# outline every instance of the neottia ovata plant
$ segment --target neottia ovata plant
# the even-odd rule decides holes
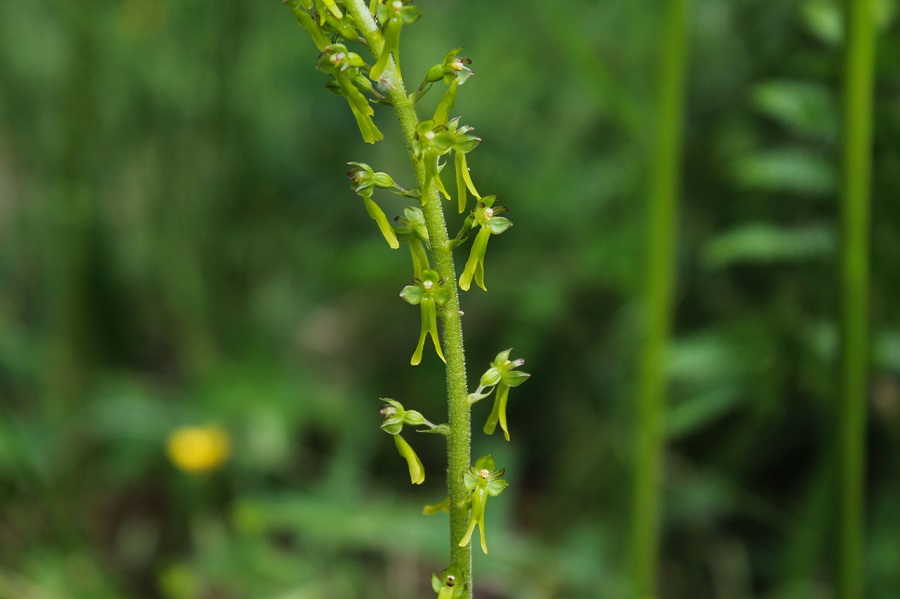
[[[479,547],[486,553],[485,517],[488,498],[499,496],[508,484],[490,455],[471,460],[471,407],[493,394],[493,406],[483,430],[493,435],[498,423],[508,441],[507,404],[510,389],[523,383],[530,375],[518,370],[525,360],[510,358],[511,349],[500,351],[471,393],[467,387],[458,288],[468,292],[473,282],[485,291],[485,254],[491,237],[505,232],[511,225],[494,195],[480,196],[470,174],[467,157],[482,141],[451,114],[459,88],[472,76],[471,60],[459,56],[460,47],[452,50],[426,72],[418,87],[408,94],[401,70],[401,32],[418,21],[422,11],[408,0],[318,0],[285,0],[299,23],[309,34],[319,51],[317,69],[331,76],[325,87],[347,101],[365,142],[374,143],[384,138],[373,119],[376,104],[391,107],[398,118],[415,175],[415,186],[401,187],[392,176],[359,162],[349,162],[351,183],[390,248],[397,249],[404,243],[410,251],[413,279],[400,290],[400,298],[420,309],[421,329],[410,363],[418,366],[433,345],[435,355],[447,365],[448,424],[435,424],[395,399],[383,399],[381,429],[392,436],[400,455],[406,460],[412,484],[425,482],[424,468],[409,441],[408,430],[443,435],[448,445],[448,498],[423,510],[427,515],[446,510],[450,515],[450,563],[431,582],[438,599],[470,599],[472,595],[472,540],[477,527]],[[445,181],[455,180],[455,206],[461,215],[469,210],[456,237],[448,235],[442,199],[452,200]],[[392,222],[374,198],[376,189],[387,190],[411,203]],[[433,116],[420,121],[415,104],[434,87],[444,90]],[[469,253],[458,281],[452,253],[469,242]]]

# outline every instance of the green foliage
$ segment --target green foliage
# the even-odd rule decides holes
[[[346,100],[322,91],[330,76],[314,70],[318,47],[279,2],[125,0],[77,5],[0,1],[0,589],[1,597],[297,597],[345,599],[418,599],[434,595],[427,579],[446,565],[447,530],[417,512],[445,498],[443,441],[402,431],[429,473],[423,485],[410,485],[406,464],[374,423],[378,395],[397,398],[441,424],[443,364],[431,355],[413,370],[404,360],[415,344],[416,311],[396,295],[419,272],[409,266],[413,248],[393,252],[341,174],[353,159],[391,174],[410,196],[375,187],[373,197],[402,244],[435,242],[416,234],[422,203],[395,120],[373,82],[373,121],[386,141],[366,144]],[[511,391],[512,442],[476,435],[475,457],[490,453],[508,470],[505,494],[488,502],[490,558],[479,566],[475,592],[522,599],[622,597],[630,419],[641,253],[648,243],[641,228],[659,5],[584,1],[530,4],[461,1],[420,3],[426,16],[401,32],[403,72],[415,89],[448,50],[462,44],[471,75],[448,110],[485,140],[467,157],[476,189],[512,206],[515,229],[490,243],[486,276],[491,292],[465,294],[466,347],[476,378],[504,347],[528,358],[529,383]],[[661,561],[665,599],[705,597],[803,597],[832,592],[834,450],[830,410],[838,344],[835,194],[799,168],[802,184],[748,185],[734,173],[742,159],[784,150],[828,164],[828,186],[838,181],[836,125],[814,117],[826,105],[839,107],[840,36],[831,43],[811,30],[806,13],[824,5],[839,32],[841,2],[698,1],[694,1],[674,320]],[[866,566],[868,599],[895,599],[897,582],[900,294],[896,258],[900,253],[900,184],[897,3],[881,16],[874,111],[870,386]],[[217,423],[230,433],[232,455],[222,469],[197,479],[166,461],[165,438],[177,426]],[[447,221],[454,236],[477,203],[467,189],[467,211],[457,216],[452,150],[440,175],[454,201]],[[450,87],[442,70],[415,106],[430,118]],[[709,248],[746,229],[753,240],[717,264]],[[788,108],[763,108],[759,91],[773,85]],[[334,33],[329,36],[374,63],[364,50]],[[470,248],[459,246],[455,260],[462,267]]]

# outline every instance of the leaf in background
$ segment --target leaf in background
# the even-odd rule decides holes
[[[796,81],[771,81],[757,85],[753,91],[752,100],[757,110],[780,123],[797,135],[831,141],[835,139],[837,134],[837,118],[835,102],[832,94],[825,85]]]
[[[836,46],[842,43],[844,38],[844,20],[842,10],[844,5],[836,0],[809,0],[802,5],[801,10],[802,19],[810,33],[826,44]],[[888,29],[896,16],[897,6],[895,0],[875,0],[872,6],[877,30],[882,32]]]
[[[737,183],[747,188],[777,192],[791,192],[807,195],[823,196],[832,194],[836,187],[836,179],[833,166],[828,160],[802,149],[784,148],[759,152],[738,161],[733,170],[733,176]]]
[[[827,227],[822,225],[793,228],[784,228],[765,223],[756,223],[742,226],[725,233],[708,242],[703,249],[703,259],[712,269],[723,268],[736,263],[763,263],[803,261],[829,255],[834,251],[835,243],[833,232]]]

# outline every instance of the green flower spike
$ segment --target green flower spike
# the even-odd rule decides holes
[[[492,207],[497,197],[493,195],[482,198],[471,215],[470,227],[480,227],[470,250],[470,254],[459,281],[459,287],[468,292],[473,278],[478,286],[486,291],[484,283],[484,259],[487,246],[490,236],[500,234],[507,230],[512,224],[508,219],[495,215],[507,210],[504,206]]]
[[[420,305],[421,311],[421,330],[418,344],[412,357],[410,363],[415,366],[421,362],[426,336],[430,335],[438,355],[443,362],[447,363],[442,351],[437,328],[437,307],[446,303],[450,297],[450,289],[445,286],[438,273],[431,269],[424,269],[420,276],[415,279],[401,291],[400,295],[404,300],[413,305]]]
[[[459,213],[464,213],[466,206],[466,188],[476,198],[480,200],[481,196],[477,191],[471,179],[466,159],[466,154],[474,150],[482,139],[468,133],[474,129],[469,126],[458,127],[459,117],[448,122],[448,130],[454,138],[454,143],[453,147],[459,208]]]
[[[405,410],[400,403],[392,399],[382,398],[387,403],[381,408],[380,412],[385,419],[380,428],[393,436],[398,452],[407,462],[412,485],[424,482],[425,476],[423,464],[413,449],[400,434],[404,425],[415,426],[427,425],[432,429],[436,426],[427,421],[419,412],[412,410]]]
[[[388,244],[393,249],[399,248],[399,243],[394,231],[382,209],[372,199],[374,187],[387,188],[394,188],[395,184],[392,178],[384,172],[375,172],[368,164],[353,162],[347,162],[352,168],[346,172],[352,183],[354,191],[362,197],[369,216],[375,221]]]
[[[383,30],[385,42],[381,53],[376,63],[370,71],[369,75],[372,80],[376,81],[380,79],[388,63],[389,58],[393,53],[398,75],[402,78],[400,67],[399,44],[400,33],[403,25],[410,25],[420,18],[422,13],[418,7],[409,5],[409,0],[383,0],[376,5],[375,12]]]
[[[441,576],[432,575],[432,585],[433,589],[437,594],[437,599],[456,599],[462,596],[468,586],[459,567],[454,564],[441,572]]]
[[[449,152],[457,141],[446,125],[438,125],[432,120],[426,120],[419,123],[416,128],[416,134],[412,143],[413,151],[416,159],[424,161],[425,179],[422,191],[421,201],[423,206],[429,185],[432,180],[447,200],[451,198],[440,178],[440,172],[439,157]]]
[[[429,262],[425,247],[431,248],[423,212],[419,207],[406,207],[404,211],[404,216],[398,216],[395,220],[398,224],[394,227],[397,238],[401,241],[408,244],[410,249],[415,277],[421,277],[423,271],[429,268]]]
[[[498,496],[509,484],[501,478],[506,469],[495,471],[496,464],[493,458],[489,455],[478,459],[473,467],[469,468],[463,475],[466,488],[472,492],[470,521],[466,533],[458,545],[463,548],[469,544],[476,525],[479,526],[481,547],[484,553],[488,553],[485,537],[485,507],[488,496]]]
[[[350,106],[364,140],[368,143],[374,143],[379,140],[383,139],[383,134],[377,128],[371,118],[374,114],[374,110],[360,89],[359,85],[356,81],[359,70],[365,63],[359,55],[350,51],[342,44],[330,44],[323,49],[316,68],[334,76],[334,84],[327,87],[331,90],[346,98]]]
[[[484,432],[489,435],[494,433],[498,421],[503,431],[506,441],[510,440],[507,423],[506,411],[509,389],[518,386],[528,379],[531,375],[514,369],[525,364],[525,359],[508,360],[511,349],[507,349],[498,354],[487,371],[483,375],[480,382],[480,388],[496,385],[496,393],[492,410],[484,427]]]

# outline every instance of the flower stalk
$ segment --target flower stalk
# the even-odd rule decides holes
[[[374,143],[383,137],[375,124],[373,104],[389,105],[395,111],[418,185],[404,190],[393,178],[362,163],[349,162],[352,189],[363,198],[365,208],[392,250],[404,243],[409,246],[414,278],[400,293],[401,299],[420,308],[421,324],[418,343],[409,362],[415,366],[422,362],[426,345],[433,345],[437,355],[446,365],[449,423],[436,425],[391,398],[382,408],[383,430],[394,437],[396,448],[407,464],[412,485],[425,482],[425,468],[403,431],[404,426],[446,438],[448,453],[448,499],[423,510],[426,515],[448,510],[450,517],[450,565],[431,581],[439,599],[472,599],[472,534],[479,527],[481,548],[487,553],[484,525],[486,497],[499,495],[506,485],[489,455],[471,465],[471,407],[496,389],[495,404],[484,430],[493,432],[498,423],[509,441],[506,411],[509,388],[521,384],[529,375],[513,370],[525,360],[508,360],[509,350],[500,353],[475,393],[468,393],[458,289],[468,290],[472,280],[484,290],[484,257],[489,237],[504,232],[512,223],[500,215],[507,208],[494,205],[495,196],[481,197],[473,183],[466,156],[482,141],[450,115],[460,86],[472,75],[470,59],[458,57],[459,47],[445,54],[441,63],[429,69],[417,91],[407,95],[399,66],[401,28],[417,22],[422,12],[407,0],[347,0],[285,0],[301,26],[308,31],[320,52],[317,68],[332,76],[326,87],[347,100],[365,142]],[[442,200],[452,198],[439,175],[452,157],[459,213],[465,213],[471,195],[477,202],[456,238],[449,239]],[[376,189],[387,189],[404,198],[415,198],[420,205],[406,207],[392,226],[382,207],[388,204],[372,199]],[[432,119],[420,120],[414,104],[440,81],[447,85]],[[462,277],[457,280],[452,253],[474,232],[472,246]],[[348,49],[340,40],[366,45],[375,64]]]

